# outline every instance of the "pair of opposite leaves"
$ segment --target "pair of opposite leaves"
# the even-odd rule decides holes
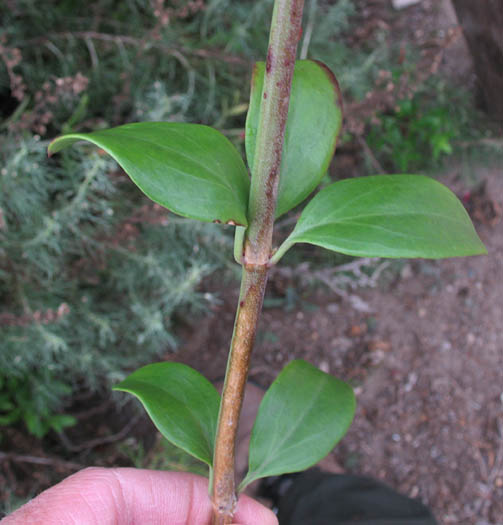
[[[304,209],[294,230],[280,249],[276,261],[295,242],[307,242],[349,255],[379,257],[422,257],[435,258],[470,255],[485,253],[485,248],[478,238],[467,214],[460,202],[446,187],[428,177],[403,175],[356,178],[337,182],[320,191]],[[250,183],[246,167],[238,152],[226,137],[212,128],[196,124],[161,122],[145,122],[89,133],[72,133],[55,139],[49,146],[49,153],[54,153],[80,140],[86,140],[100,147],[112,156],[144,193],[154,201],[180,215],[200,220],[247,226],[247,208]],[[326,66],[314,61],[304,60],[296,63],[293,79],[280,175],[276,213],[277,218],[302,202],[317,186],[326,172],[333,154],[342,122],[341,99],[336,79]],[[249,168],[252,172],[265,69],[264,63],[257,63],[253,73],[250,103],[246,124],[246,151]]]
[[[258,411],[251,435],[249,453],[249,470],[238,490],[243,490],[248,484],[259,478],[304,470],[325,457],[347,431],[353,418],[355,409],[355,397],[350,386],[302,360],[294,360],[285,367],[265,394]],[[131,393],[140,400],[157,428],[167,440],[212,467],[220,397],[214,386],[203,376],[188,366],[172,361],[148,365],[134,372],[118,385],[114,389]]]

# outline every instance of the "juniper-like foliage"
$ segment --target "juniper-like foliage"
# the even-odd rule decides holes
[[[220,265],[220,255],[230,249],[228,238],[215,225],[202,225],[182,220],[132,197],[128,182],[119,174],[111,161],[90,150],[66,155],[57,162],[45,160],[46,142],[32,138],[14,141],[7,138],[2,144],[2,168],[0,180],[0,206],[3,217],[0,259],[0,290],[3,308],[0,319],[2,334],[0,361],[1,375],[27,381],[32,385],[34,411],[43,414],[53,392],[56,397],[69,391],[60,385],[94,387],[122,376],[125,370],[177,346],[170,327],[173,313],[181,308],[201,308],[212,296],[203,297],[196,290],[203,277]]]

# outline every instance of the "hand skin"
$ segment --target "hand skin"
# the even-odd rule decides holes
[[[1,525],[209,525],[211,521],[211,503],[208,496],[208,481],[204,478],[192,474],[143,470],[128,468],[107,469],[103,468],[88,468],[73,475],[47,490],[1,521]],[[236,525],[278,525],[277,519],[271,511],[252,499],[241,495],[234,518]]]

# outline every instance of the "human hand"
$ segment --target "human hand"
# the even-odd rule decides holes
[[[102,468],[88,468],[73,475],[43,493],[1,521],[1,525],[168,525],[208,525],[211,521],[211,503],[208,496],[208,480],[194,474],[144,470],[129,468],[106,469]],[[279,525],[275,515],[268,509],[252,499],[241,495],[234,518],[236,525]]]

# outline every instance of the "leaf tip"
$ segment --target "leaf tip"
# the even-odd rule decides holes
[[[489,253],[487,248],[483,242],[482,242],[479,238],[480,244],[478,251],[473,255],[484,256],[489,254]]]
[[[340,107],[341,113],[343,115],[343,101],[342,94],[339,83],[335,75],[331,69],[327,65],[322,62],[318,60],[313,60],[326,74],[331,84],[333,85],[335,94],[335,104]]]
[[[49,144],[47,148],[47,154],[48,158],[50,158],[57,152],[55,149],[55,144],[58,139],[59,138],[54,138]]]

